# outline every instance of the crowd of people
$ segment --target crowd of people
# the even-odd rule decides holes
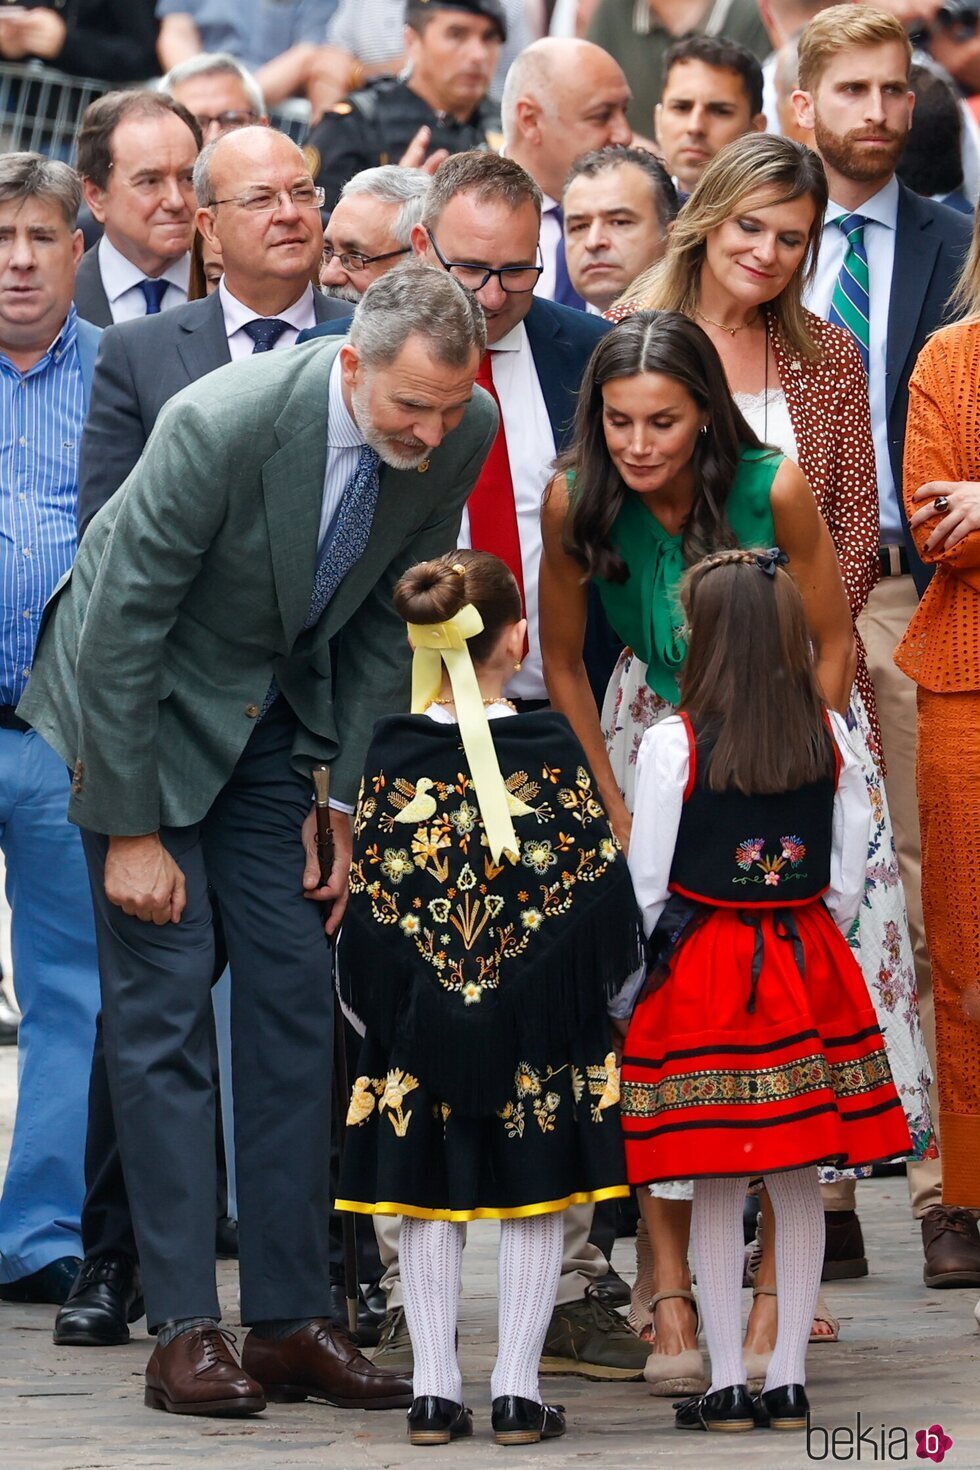
[[[980,369],[980,162],[965,76],[923,49],[935,31],[879,5],[786,0],[686,6],[684,25],[619,0],[548,17],[502,0],[411,0],[393,23],[384,5],[159,5],[141,18],[168,71],[160,84],[106,92],[81,117],[74,166],[36,153],[0,153],[0,817],[19,1017],[0,995],[0,1040],[21,1047],[17,1115],[0,1204],[0,1302],[53,1305],[59,1346],[111,1350],[147,1317],[146,1405],[178,1414],[246,1415],[308,1396],[350,1410],[407,1409],[411,1443],[436,1446],[470,1434],[455,1329],[467,1221],[500,1220],[498,1341],[490,1423],[498,1444],[529,1444],[565,1433],[564,1411],[542,1402],[542,1374],[644,1382],[686,1430],[796,1430],[806,1423],[806,1349],[841,1332],[819,1285],[867,1275],[859,1186],[875,1167],[905,1168],[927,1288],[980,1287],[980,906],[974,874],[980,463],[975,387]],[[238,1256],[244,1341],[239,1357],[220,1325],[216,1256]],[[303,90],[320,101],[304,148],[268,123],[272,103]],[[78,3],[54,17],[70,38],[106,9]],[[636,1233],[633,1282],[611,1268],[615,1238]],[[212,998],[230,970],[230,1018]]]

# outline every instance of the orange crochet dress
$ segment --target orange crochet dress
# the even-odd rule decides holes
[[[914,532],[920,555],[937,569],[894,659],[919,686],[917,779],[922,839],[922,895],[934,986],[944,1201],[948,1204],[980,1208],[980,531],[971,532],[949,552],[927,553],[924,546],[935,520]],[[954,326],[935,335],[922,350],[912,377],[905,445],[904,490],[909,515],[918,507],[911,498],[919,486],[934,480],[980,482],[980,322]]]

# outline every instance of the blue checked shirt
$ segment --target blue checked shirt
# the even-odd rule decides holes
[[[42,610],[59,579],[69,569],[75,553],[79,450],[85,413],[84,391],[77,346],[77,315],[73,305],[62,330],[40,361],[24,375],[0,351],[0,705],[16,705],[29,676]]]

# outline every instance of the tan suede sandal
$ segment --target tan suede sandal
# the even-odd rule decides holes
[[[636,1275],[632,1289],[627,1321],[632,1330],[644,1340],[650,1342],[653,1338],[653,1316],[650,1304],[653,1276],[653,1253],[646,1224],[642,1216],[638,1223],[635,1241],[636,1259]]]
[[[704,1370],[704,1363],[700,1349],[695,1347],[676,1354],[659,1354],[652,1351],[646,1361],[643,1376],[654,1396],[671,1397],[679,1395],[698,1395],[707,1392],[709,1382]],[[696,1334],[701,1331],[701,1314],[693,1291],[674,1289],[655,1294],[648,1305],[652,1316],[660,1301],[674,1298],[688,1301],[693,1306],[696,1316]]]

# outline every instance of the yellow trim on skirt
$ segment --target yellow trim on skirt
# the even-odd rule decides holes
[[[493,1209],[480,1207],[470,1210],[430,1210],[420,1207],[390,1202],[368,1203],[337,1199],[334,1206],[336,1210],[368,1215],[409,1216],[414,1218],[456,1222],[466,1222],[477,1219],[513,1219],[526,1218],[560,1211],[572,1205],[595,1203],[609,1199],[628,1197],[632,1191],[628,1185],[608,1187],[588,1192],[578,1192],[561,1199],[512,1208]]]

